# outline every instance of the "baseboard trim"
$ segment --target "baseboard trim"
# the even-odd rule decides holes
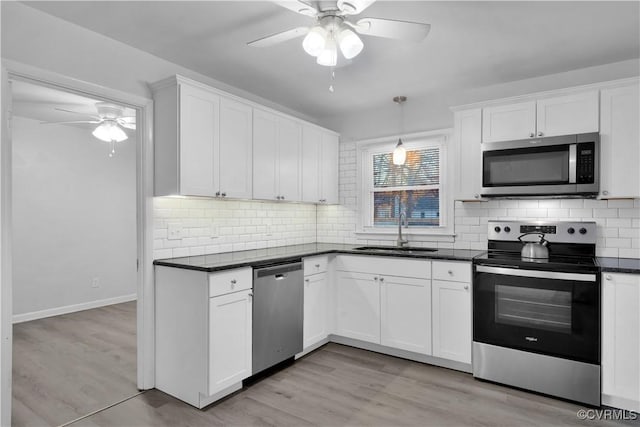
[[[12,323],[15,324],[54,316],[92,309],[109,305],[133,301],[137,299],[137,293],[116,297],[91,301],[89,302],[71,305],[38,311],[14,315],[12,318]]]

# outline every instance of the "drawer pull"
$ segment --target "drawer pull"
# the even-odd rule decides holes
[[[384,277],[380,277],[380,282],[384,282]]]
[[[378,277],[377,276],[373,278],[375,279],[373,280],[378,281]]]
[[[451,275],[453,275],[453,271],[452,270],[448,270],[448,274]]]
[[[234,285],[238,282],[234,279],[232,279],[231,282],[232,285]]]
[[[305,282],[309,283],[310,281],[311,280],[307,278],[306,280],[305,278]]]
[[[320,264],[315,264],[316,269],[317,268],[320,268]]]
[[[610,275],[606,275],[606,280],[610,281],[611,279],[612,281],[612,276]]]
[[[468,284],[467,286],[466,284],[464,287],[465,290],[468,290],[469,288]]]

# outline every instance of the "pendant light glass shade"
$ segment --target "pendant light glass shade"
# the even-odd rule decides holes
[[[316,57],[322,53],[325,48],[327,39],[327,31],[323,28],[319,26],[315,26],[308,32],[303,41],[303,47],[306,52],[310,55]]]
[[[338,41],[340,49],[342,53],[346,59],[351,59],[358,55],[362,50],[364,45],[361,39],[354,32],[349,29],[344,28],[340,33],[338,37]]]
[[[336,66],[337,62],[337,47],[335,41],[331,38],[327,40],[324,50],[318,55],[317,60],[317,64],[325,66],[332,66],[330,67]]]
[[[401,138],[399,138],[398,142],[393,152],[393,164],[396,165],[404,165],[406,161],[406,150],[403,145]]]
[[[96,128],[92,133],[93,136],[103,141],[108,142],[122,142],[128,138],[125,132],[113,121],[106,120],[98,126]]]

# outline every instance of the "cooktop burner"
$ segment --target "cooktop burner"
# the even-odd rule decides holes
[[[522,258],[520,252],[493,251],[489,251],[474,258],[474,261],[479,264],[498,265],[528,269],[541,269],[559,271],[597,271],[598,269],[595,258],[591,256],[566,256],[550,254],[548,259],[538,259]]]

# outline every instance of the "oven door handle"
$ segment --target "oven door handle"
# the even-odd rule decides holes
[[[520,277],[541,278],[546,279],[565,280],[589,282],[597,282],[596,274],[570,273],[549,271],[531,270],[527,270],[499,267],[493,267],[480,265],[476,267],[476,271],[486,273]]]

